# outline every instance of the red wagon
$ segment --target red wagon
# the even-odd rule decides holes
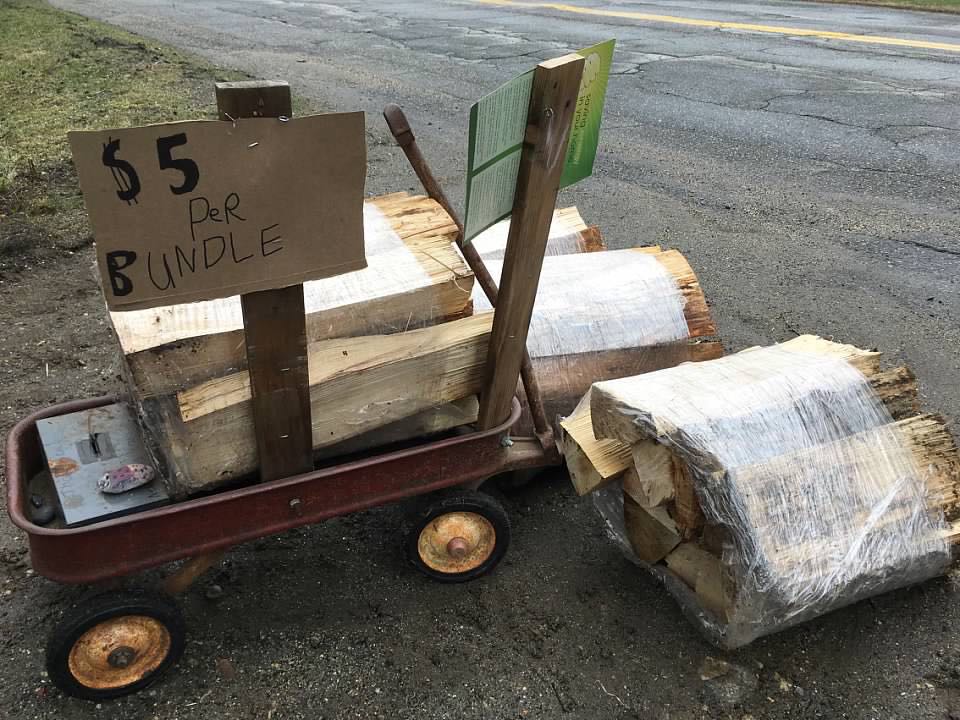
[[[510,540],[510,522],[500,502],[477,489],[487,478],[507,472],[558,464],[560,460],[540,399],[536,381],[527,358],[521,372],[536,437],[510,437],[521,414],[521,405],[515,397],[509,417],[500,424],[349,461],[283,479],[243,487],[77,527],[49,528],[31,522],[29,482],[48,469],[37,425],[40,420],[111,405],[117,401],[109,397],[65,403],[42,409],[19,422],[8,436],[6,450],[8,511],[13,522],[27,534],[33,568],[41,575],[62,583],[96,583],[188,558],[156,588],[105,592],[75,607],[52,632],[47,646],[47,667],[51,680],[66,693],[89,699],[107,699],[144,689],[177,660],[185,643],[185,624],[173,598],[220,559],[227,548],[247,541],[418,495],[426,496],[405,543],[408,557],[419,570],[443,582],[467,581],[490,571],[503,558]],[[456,217],[420,153],[405,117],[397,106],[387,106],[384,117],[430,195]],[[477,253],[467,246],[463,253],[492,302],[498,290]]]

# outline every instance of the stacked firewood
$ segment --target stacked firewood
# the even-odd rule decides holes
[[[609,519],[638,558],[667,583],[717,641],[731,648],[869,595],[929,578],[946,570],[951,547],[960,540],[960,455],[942,418],[919,412],[916,379],[907,367],[883,369],[879,353],[803,335],[777,347],[748,350],[719,360],[596,384],[563,425],[562,446],[574,486],[580,495],[596,491],[606,496]]]
[[[493,314],[456,245],[457,226],[436,202],[425,197],[396,193],[366,201],[364,212],[367,269],[304,284],[314,448],[319,459],[444,432],[476,420]],[[561,339],[536,356],[548,417],[569,413],[591,382],[673,365],[684,360],[719,357],[721,344],[703,340],[715,332],[706,303],[693,271],[679,252],[650,248],[605,252],[599,229],[587,226],[574,207],[555,211],[530,340],[579,324],[573,350]],[[239,297],[111,314],[123,357],[130,393],[141,419],[145,437],[175,496],[189,494],[246,478],[256,472],[257,460]],[[669,332],[637,333],[608,342],[614,322],[595,312],[579,322],[578,308],[610,308],[614,297],[599,277],[592,292],[569,282],[571,271],[587,281],[603,272],[603,262],[639,277],[653,267],[667,286],[675,312]],[[496,273],[506,244],[506,222],[473,240]],[[633,326],[633,319],[654,311],[661,299],[635,293],[627,298],[628,312],[617,318],[618,327]],[[518,432],[531,430],[529,421]]]

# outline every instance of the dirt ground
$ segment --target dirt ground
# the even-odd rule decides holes
[[[933,718],[960,717],[960,642],[954,632],[959,614],[955,583],[946,578],[870,600],[732,653],[721,653],[704,642],[665,592],[629,562],[606,537],[589,502],[575,497],[561,470],[505,497],[515,530],[510,554],[493,575],[467,585],[444,586],[416,575],[402,557],[399,534],[404,507],[383,508],[243,545],[182,599],[190,634],[183,661],[150,691],[98,705],[68,698],[52,687],[42,667],[46,633],[66,608],[97,589],[60,586],[32,573],[23,533],[0,521],[0,717],[19,718],[531,718]],[[24,197],[57,197],[77,211],[75,179],[68,163],[58,162],[22,172],[0,197],[0,433],[30,411],[49,403],[121,390],[114,348],[94,274],[90,232],[76,213],[62,224],[24,203]],[[702,680],[701,671],[712,657],[727,659],[734,667],[720,683]],[[197,68],[192,81],[208,88],[209,71]],[[131,586],[150,583],[156,574],[130,579]]]

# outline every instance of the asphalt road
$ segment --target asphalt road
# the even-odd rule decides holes
[[[174,2],[148,0],[57,0],[56,4],[92,15],[190,50],[222,65],[292,82],[296,91],[331,109],[366,109],[371,137],[368,189],[373,193],[415,186],[416,181],[391,141],[378,112],[390,100],[404,105],[443,184],[459,202],[463,191],[467,113],[475,99],[533,63],[613,36],[619,41],[595,177],[565,193],[614,247],[656,242],[683,250],[699,273],[725,341],[734,349],[812,332],[879,349],[915,368],[932,409],[960,418],[960,322],[960,144],[960,16],[917,13],[861,6],[757,2],[577,3],[594,11],[646,14],[911,40],[915,47],[710,27],[513,5],[411,1],[330,3],[241,0]],[[953,50],[927,49],[924,44],[952,44]]]
[[[622,2],[532,7],[531,3],[199,0],[56,0],[56,5],[100,18],[263,78],[284,79],[321,108],[368,111],[370,193],[416,188],[416,182],[378,114],[387,101],[403,104],[441,181],[458,203],[462,199],[468,108],[476,98],[538,61],[615,36],[618,42],[595,177],[565,192],[614,247],[658,243],[683,250],[701,277],[725,343],[733,350],[812,332],[880,350],[917,371],[926,407],[960,419],[960,144],[960,16],[814,3]],[[277,581],[291,587],[234,605],[235,623],[222,611],[201,630],[201,644],[235,647],[256,693],[283,689],[277,717],[294,713],[300,696],[329,716],[387,714],[429,717],[679,717],[718,716],[942,718],[956,698],[960,666],[955,589],[941,580],[849,609],[757,645],[735,658],[749,668],[762,667],[760,689],[747,694],[742,711],[719,709],[704,692],[696,668],[710,652],[654,585],[625,565],[597,531],[590,510],[557,484],[516,497],[519,551],[499,574],[462,596],[412,585],[371,549],[343,556],[334,548],[342,535],[359,544],[387,521],[378,514],[305,536],[316,545],[331,592],[314,604],[304,600],[313,585],[297,575],[296,564],[310,559],[302,545]],[[289,656],[321,674],[320,687],[292,685],[282,671]],[[285,597],[297,597],[292,620],[259,618]],[[257,554],[250,552],[253,568],[237,582],[248,590],[259,584]],[[335,593],[354,592],[370,597],[355,607]],[[245,633],[261,627],[262,657]],[[396,654],[398,665],[379,665],[384,646]],[[417,637],[439,642],[437,654],[416,645]],[[233,708],[261,707],[240,692]],[[328,630],[305,631],[320,617]],[[740,24],[721,29],[709,20]]]

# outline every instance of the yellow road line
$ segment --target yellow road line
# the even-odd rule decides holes
[[[790,27],[748,23],[720,21],[619,10],[611,10],[548,2],[529,2],[521,0],[474,0],[482,4],[553,10],[569,13],[685,25],[715,29],[729,29],[753,32],[779,34],[800,37],[809,37],[892,46],[960,52],[960,44],[943,43],[892,37],[864,35]]]

